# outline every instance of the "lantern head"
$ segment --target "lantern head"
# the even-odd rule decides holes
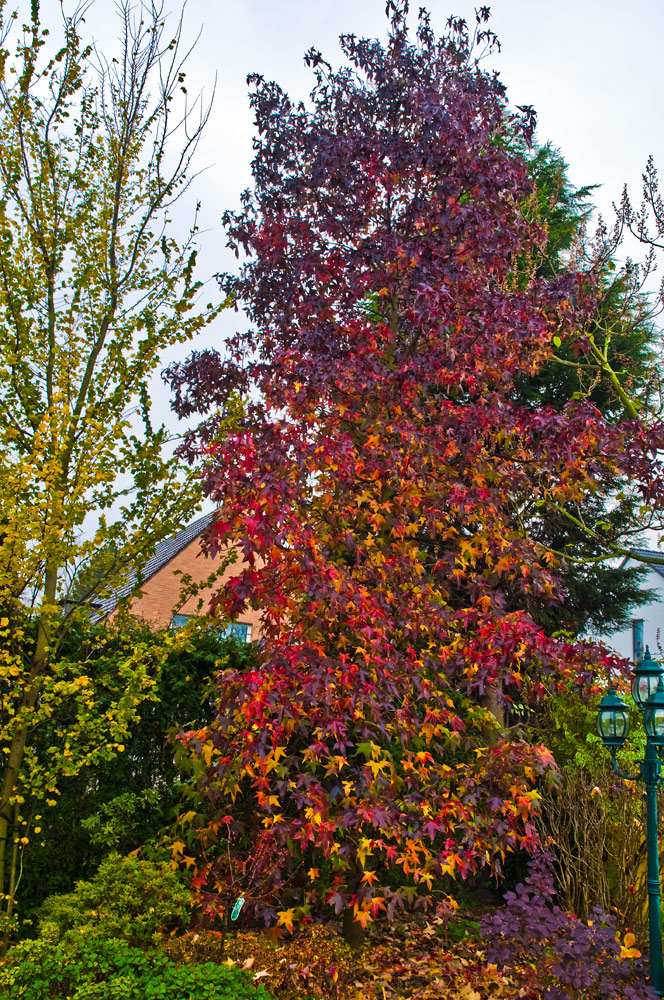
[[[625,740],[629,731],[629,719],[627,706],[615,691],[612,684],[609,690],[600,703],[597,719],[597,731],[605,746],[613,751],[619,748]]]
[[[644,710],[643,723],[648,739],[660,752],[664,749],[664,681],[660,675],[657,687],[646,703]]]
[[[653,660],[647,645],[644,658],[635,666],[631,687],[632,696],[637,706],[643,711],[648,700],[657,688],[658,682],[664,671],[660,664]]]

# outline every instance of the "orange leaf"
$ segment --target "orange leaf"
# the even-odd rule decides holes
[[[283,926],[289,933],[293,933],[294,919],[294,907],[286,910],[278,912],[277,926]]]

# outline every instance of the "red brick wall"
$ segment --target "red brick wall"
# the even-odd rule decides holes
[[[210,596],[225,580],[239,572],[240,565],[239,560],[227,567],[212,589],[206,588],[197,595],[189,598],[180,607],[180,595],[182,587],[182,578],[176,571],[189,576],[196,582],[200,582],[208,577],[221,562],[221,558],[211,559],[202,553],[199,537],[192,541],[147,581],[142,586],[142,597],[135,599],[131,606],[132,613],[157,627],[167,627],[170,623],[174,612],[182,615],[205,613]],[[259,611],[247,610],[238,621],[251,626],[251,640],[257,639],[261,632],[261,616]],[[198,612],[198,602],[202,598],[202,610]]]

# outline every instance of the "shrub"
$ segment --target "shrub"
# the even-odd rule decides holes
[[[643,963],[639,961],[640,953],[633,948],[633,935],[627,935],[622,946],[616,931],[615,919],[597,907],[591,920],[583,921],[561,910],[553,901],[556,894],[553,882],[554,858],[543,851],[532,860],[526,882],[505,895],[506,906],[482,921],[481,928],[487,943],[487,960],[501,967],[536,964],[542,987],[541,997],[551,1000],[569,1000],[583,996],[584,1000],[612,1000],[618,996],[623,1000],[654,1000],[655,994],[646,984]]]
[[[23,942],[12,948],[8,956],[0,965],[0,997],[4,1000],[43,1000],[56,997],[60,1000],[192,1000],[271,1000],[264,987],[253,982],[250,975],[243,970],[207,963],[199,965],[177,965],[161,952],[144,952],[123,941],[79,939],[73,943],[52,945],[44,941]]]
[[[189,908],[190,894],[179,876],[166,864],[112,854],[100,866],[95,876],[89,881],[78,881],[74,893],[49,897],[39,910],[39,936],[53,944],[62,938],[69,940],[75,936],[106,938],[121,938],[133,944],[142,945],[153,943],[162,931],[188,926],[190,918]]]
[[[621,925],[647,934],[647,897],[645,873],[645,798],[638,783],[621,781],[616,774],[596,732],[596,716],[600,690],[588,702],[580,697],[578,689],[572,688],[549,697],[536,717],[536,729],[531,730],[531,739],[542,740],[553,754],[560,768],[557,785],[539,788],[541,813],[538,823],[543,843],[549,844],[557,862],[555,875],[561,906],[581,917],[591,920],[596,905],[620,915]],[[632,706],[631,725],[634,735],[620,753],[619,762],[624,771],[636,773],[645,748],[645,738],[636,709]],[[660,809],[664,804],[664,796],[660,793]]]

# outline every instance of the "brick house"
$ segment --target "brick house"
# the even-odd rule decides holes
[[[208,578],[221,561],[207,557],[201,547],[201,537],[214,518],[214,511],[199,518],[172,537],[160,542],[143,569],[140,593],[130,604],[131,613],[157,628],[182,626],[188,618],[200,613],[197,608],[202,597],[204,610],[210,596],[224,581],[237,572],[238,562],[230,565],[216,581],[214,588],[207,588],[181,602],[182,575],[188,575],[197,584]],[[241,620],[229,626],[228,631],[247,643],[259,638],[261,630],[260,612],[249,609],[243,615]],[[133,573],[131,578],[111,596],[98,603],[100,617],[112,616],[120,599],[131,593],[136,588],[136,577]]]

